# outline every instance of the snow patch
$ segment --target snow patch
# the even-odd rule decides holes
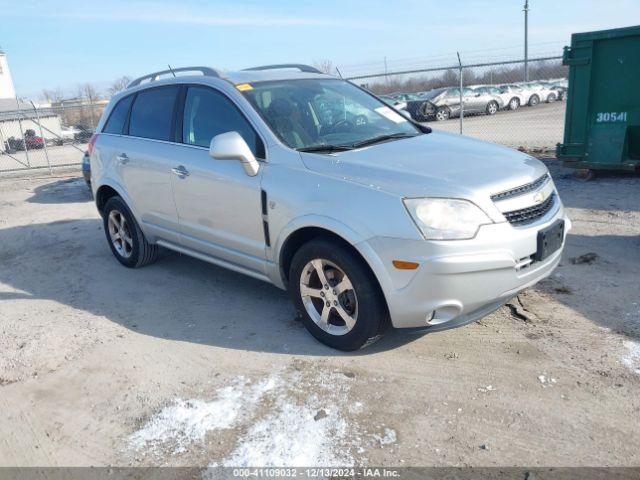
[[[373,438],[382,446],[392,444],[397,441],[397,436],[395,430],[392,429],[385,426],[384,431],[384,435],[373,434]]]
[[[197,442],[203,442],[207,433],[216,429],[232,428],[245,410],[252,410],[265,394],[279,386],[280,379],[276,376],[272,375],[253,385],[243,377],[239,377],[230,385],[219,390],[215,399],[211,401],[197,400],[185,400],[179,399],[156,414],[139,430],[131,435],[129,439],[129,446],[135,450],[147,448],[153,451],[162,448],[178,453],[184,452],[190,444]]]
[[[222,466],[231,467],[284,467],[299,467],[311,465],[320,467],[343,466],[351,466],[354,462],[347,449],[340,448],[346,442],[347,424],[335,408],[325,408],[326,416],[318,420],[313,419],[318,411],[306,404],[300,405],[281,399],[275,413],[268,416],[252,426],[229,457],[222,462]]]
[[[620,358],[620,362],[636,374],[640,375],[640,343],[628,340],[626,340],[622,343],[626,350],[624,354]]]

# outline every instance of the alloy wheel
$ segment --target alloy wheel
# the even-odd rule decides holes
[[[110,211],[108,218],[108,226],[109,236],[113,246],[120,256],[124,258],[129,258],[133,251],[133,241],[127,220],[123,214],[119,211],[114,209]]]
[[[332,335],[345,335],[353,329],[357,320],[358,312],[358,303],[355,290],[350,280],[344,271],[334,263],[324,259],[316,258],[306,264],[301,273],[299,285],[302,302],[308,315],[319,328]]]
[[[448,119],[449,117],[447,110],[441,109],[436,112],[436,119],[439,121],[444,121]]]

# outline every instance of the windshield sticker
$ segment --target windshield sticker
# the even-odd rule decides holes
[[[244,84],[240,84],[236,85],[236,88],[240,91],[245,91],[252,90],[253,88],[251,84],[247,83],[242,83]]]
[[[388,119],[396,123],[402,123],[407,121],[403,116],[397,113],[388,107],[384,106],[375,109],[376,112]]]

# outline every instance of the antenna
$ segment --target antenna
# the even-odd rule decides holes
[[[175,76],[176,78],[176,75],[174,71],[170,65],[168,63],[168,67],[174,78]]]

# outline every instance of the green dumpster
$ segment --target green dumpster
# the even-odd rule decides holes
[[[569,65],[569,83],[565,121],[564,142],[557,146],[557,158],[562,159],[565,166],[583,169],[599,169],[640,171],[640,26],[601,31],[573,34],[571,40],[571,46],[564,49],[563,65]]]

